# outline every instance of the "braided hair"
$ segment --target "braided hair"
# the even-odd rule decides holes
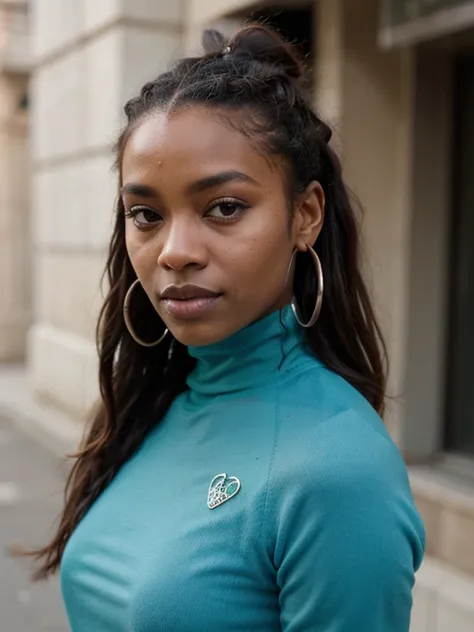
[[[169,112],[194,105],[214,108],[227,124],[237,126],[262,152],[282,158],[286,166],[287,190],[290,199],[314,181],[321,183],[326,199],[324,224],[315,246],[325,274],[325,296],[318,324],[306,331],[308,345],[320,360],[359,390],[379,413],[383,414],[386,379],[386,352],[369,295],[362,277],[359,259],[359,233],[356,214],[342,179],[340,162],[330,146],[331,130],[313,111],[302,89],[303,66],[295,50],[274,31],[261,25],[251,25],[239,30],[228,43],[217,31],[206,31],[203,38],[204,56],[180,59],[170,70],[143,86],[139,95],[124,105],[127,123],[116,144],[116,162],[119,172],[127,140],[140,123],[155,111]],[[122,307],[126,292],[136,277],[128,256],[125,243],[125,209],[119,195],[106,269],[109,290],[102,309],[97,330],[100,399],[67,482],[64,507],[56,534],[49,545],[33,553],[40,564],[35,578],[44,578],[57,570],[69,537],[94,502],[165,414],[176,396],[186,388],[186,380],[194,364],[184,345],[168,339],[156,348],[139,347],[131,338],[124,323]],[[314,268],[305,257],[297,259],[294,292],[303,314],[310,315],[314,306]],[[136,293],[134,321],[144,327],[140,334],[151,339],[165,327],[144,294]],[[249,117],[231,116],[237,111],[248,111]]]

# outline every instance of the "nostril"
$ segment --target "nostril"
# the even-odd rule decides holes
[[[163,251],[157,258],[157,262],[158,266],[168,270],[179,271],[192,267],[201,268],[205,266],[207,262],[207,254],[203,251],[202,253],[189,250],[183,250]]]

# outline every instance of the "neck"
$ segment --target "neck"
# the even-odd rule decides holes
[[[296,357],[300,357],[304,346],[303,332],[296,320],[289,305],[240,330],[225,340],[203,347],[188,347],[189,354],[197,360],[196,367],[189,377],[187,382],[191,392],[191,398],[200,399],[225,395],[260,387],[271,380],[271,376],[287,369]]]

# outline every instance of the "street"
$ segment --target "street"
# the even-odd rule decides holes
[[[58,579],[32,584],[30,580],[31,559],[11,556],[11,550],[20,547],[34,547],[45,543],[59,512],[66,473],[66,464],[17,430],[6,419],[0,419],[0,628],[1,632],[65,632],[69,630],[61,599]]]

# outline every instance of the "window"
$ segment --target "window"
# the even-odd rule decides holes
[[[455,102],[454,113],[455,129],[453,163],[453,191],[450,296],[450,315],[448,345],[448,379],[446,434],[446,449],[450,452],[474,456],[474,176],[474,54],[458,58],[456,62],[454,93]]]

